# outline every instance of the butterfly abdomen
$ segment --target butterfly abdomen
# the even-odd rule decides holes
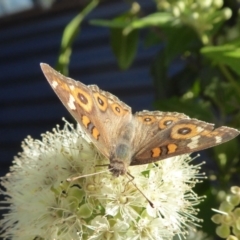
[[[133,127],[132,123],[128,123],[124,128],[122,128],[118,135],[118,140],[111,154],[110,159],[109,169],[112,173],[113,175],[117,177],[120,175],[124,175],[127,171],[127,169],[131,162],[132,154],[131,143],[133,139],[134,135]]]

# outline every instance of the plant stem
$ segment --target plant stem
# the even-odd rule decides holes
[[[219,67],[221,71],[229,83],[231,83],[235,90],[238,95],[240,95],[240,86],[235,80],[232,76],[229,71],[225,66],[226,65],[220,64],[219,63]]]

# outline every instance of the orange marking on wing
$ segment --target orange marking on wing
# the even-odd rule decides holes
[[[61,82],[61,79],[60,79],[54,74],[49,73],[51,74],[51,79],[50,77],[51,81],[51,82],[55,81],[62,85],[64,84],[62,80]]]
[[[85,127],[87,128],[89,123],[91,123],[90,119],[86,116],[84,115],[82,118],[82,122]]]
[[[201,132],[197,125],[193,124],[176,124],[173,128],[171,132],[171,138],[176,139],[188,139],[193,137],[197,135]]]
[[[85,91],[82,89],[75,87],[71,92],[75,100],[80,106],[81,107],[86,111],[89,112],[91,111],[93,106],[93,102],[91,97],[87,91]]]
[[[144,116],[138,116],[138,119],[145,124],[149,125],[156,121],[156,118],[153,116],[148,115]]]
[[[201,132],[201,136],[211,137],[211,131],[205,130]]]
[[[169,123],[169,125],[173,123],[174,122],[178,121],[179,119],[175,117],[167,116],[165,117],[159,121],[159,128],[161,129],[165,129],[168,125]]]
[[[159,157],[161,154],[161,150],[158,146],[157,148],[154,148],[150,151],[152,151],[152,157]]]
[[[100,135],[100,134],[96,127],[95,126],[92,130],[92,135],[97,141],[98,139]]]
[[[219,133],[221,132],[214,130],[216,131],[213,131],[207,134],[206,136],[209,137],[218,136],[223,135],[223,133]]]
[[[61,80],[61,79],[54,75],[52,75],[52,79],[54,80],[51,80],[51,83],[55,81],[56,83],[57,81],[59,87],[68,92],[70,92],[69,87],[66,83]]]
[[[176,151],[177,147],[177,145],[175,144],[169,144],[167,145],[168,153],[168,154],[173,153]]]
[[[213,136],[216,136],[223,135],[223,133],[219,132],[215,130],[216,131],[211,132],[212,137]]]
[[[92,94],[94,95],[94,96],[98,106],[101,111],[106,111],[106,110],[108,106],[107,100],[106,97],[105,97],[102,95],[96,92]]]
[[[116,114],[118,116],[122,116],[128,113],[128,111],[124,110],[119,104],[115,103],[111,104],[111,107],[115,115]]]

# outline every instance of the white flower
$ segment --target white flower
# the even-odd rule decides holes
[[[107,220],[107,218],[103,216],[97,216],[91,221],[91,225],[87,226],[91,229],[95,231],[92,234],[88,239],[89,240],[95,240],[100,239],[98,240],[105,239],[125,239],[125,234],[129,226],[126,222],[121,221],[118,219],[116,219],[116,223],[113,219],[112,221]]]
[[[191,227],[191,228],[189,227],[187,235],[183,236],[182,235],[180,239],[189,240],[213,240],[211,236],[210,238],[207,234],[200,230],[196,230],[195,228]],[[179,240],[179,238],[180,237],[176,236],[172,239],[175,240]]]
[[[79,128],[75,129],[67,122],[62,130],[58,127],[51,133],[42,134],[42,140],[35,140],[30,137],[26,138],[23,143],[23,151],[14,161],[9,173],[2,180],[2,185],[5,190],[0,192],[5,196],[5,200],[0,202],[1,208],[9,210],[0,223],[2,230],[0,237],[22,240],[37,238],[55,240],[87,239],[91,240],[100,239],[152,239],[165,240],[170,239],[175,235],[185,234],[190,224],[197,224],[198,220],[195,216],[198,211],[194,208],[202,199],[195,194],[192,189],[201,177],[198,166],[188,165],[191,160],[188,156],[179,156],[161,161],[156,164],[150,164],[129,167],[129,174],[117,178],[113,177],[106,166],[109,162],[95,148]]]

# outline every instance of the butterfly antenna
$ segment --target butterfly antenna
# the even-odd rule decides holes
[[[99,165],[95,165],[95,167],[105,167],[110,165],[108,164],[103,164]]]
[[[106,170],[97,172],[89,174],[79,176],[70,178],[67,179],[67,181],[71,182],[81,178],[92,176],[102,173],[104,173],[110,171],[108,169]]]
[[[133,181],[134,180],[134,176],[133,176],[128,172],[127,171],[127,176],[131,178],[128,182],[131,182],[135,187],[143,196],[148,202],[153,209],[154,207],[154,203],[153,205],[152,201],[150,201],[146,195],[141,191]]]

